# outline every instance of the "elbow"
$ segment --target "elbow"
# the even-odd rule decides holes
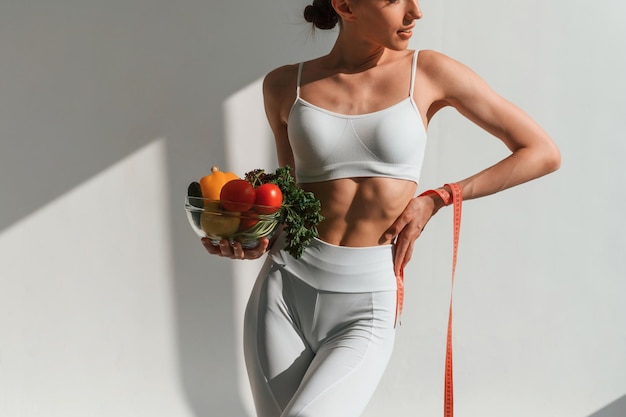
[[[551,173],[558,170],[561,166],[561,154],[557,146],[553,144],[545,153],[544,160],[544,166],[546,170],[546,174]]]
[[[538,178],[556,171],[561,167],[561,155],[557,146],[554,143],[550,142],[540,146],[536,146],[532,148],[520,149],[520,153],[525,155],[528,170],[529,179]]]

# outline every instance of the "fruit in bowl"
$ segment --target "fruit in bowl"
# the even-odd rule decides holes
[[[186,198],[185,207],[190,225],[199,237],[208,237],[214,245],[218,245],[224,238],[231,243],[240,242],[243,248],[252,248],[257,246],[261,238],[265,237],[270,238],[276,231],[282,220],[280,210],[275,210],[269,214],[262,214],[272,207],[250,204],[248,210],[239,212],[227,210],[225,207],[237,206],[237,202],[207,199],[188,195]]]
[[[216,167],[211,167],[211,173],[190,184],[185,201],[185,207],[190,225],[198,236],[209,238],[215,246],[224,238],[231,243],[240,242],[244,248],[252,248],[257,246],[260,238],[273,236],[282,223],[286,242],[285,249],[295,258],[299,258],[312,239],[318,236],[317,224],[324,219],[321,213],[321,203],[313,194],[300,188],[293,177],[289,166],[283,166],[272,173],[257,169],[247,172],[242,179],[230,172],[222,172]]]

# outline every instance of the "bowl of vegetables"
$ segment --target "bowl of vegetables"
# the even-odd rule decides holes
[[[217,245],[224,239],[233,244],[238,241],[245,248],[255,248],[261,238],[271,238],[282,224],[286,235],[286,250],[296,258],[300,257],[304,249],[317,234],[317,225],[323,218],[320,213],[320,203],[312,193],[304,191],[296,184],[289,167],[280,167],[272,174],[260,169],[247,172],[242,179],[233,173],[220,171],[217,167],[213,167],[210,174],[203,177],[197,182],[189,184],[185,201],[185,209],[189,223],[197,236],[209,238],[212,244]]]
[[[206,199],[192,196],[186,196],[185,207],[189,223],[198,236],[209,238],[212,244],[217,245],[224,239],[231,243],[240,242],[243,248],[253,248],[257,246],[260,239],[265,237],[269,238],[273,236],[281,222],[281,211],[274,207],[254,204],[243,206],[239,202]]]

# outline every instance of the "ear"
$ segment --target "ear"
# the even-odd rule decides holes
[[[355,16],[351,9],[351,5],[352,1],[350,0],[331,0],[331,4],[339,16],[343,21],[355,21]]]

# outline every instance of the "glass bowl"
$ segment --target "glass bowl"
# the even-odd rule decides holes
[[[191,196],[187,196],[185,200],[185,209],[189,223],[196,234],[200,237],[208,237],[213,245],[218,245],[224,238],[232,244],[239,241],[243,248],[255,248],[262,237],[271,238],[283,220],[281,210],[268,214],[260,214],[270,212],[277,209],[271,207],[256,205],[252,205],[250,209],[244,212],[227,211],[223,208],[220,200],[214,200]]]

